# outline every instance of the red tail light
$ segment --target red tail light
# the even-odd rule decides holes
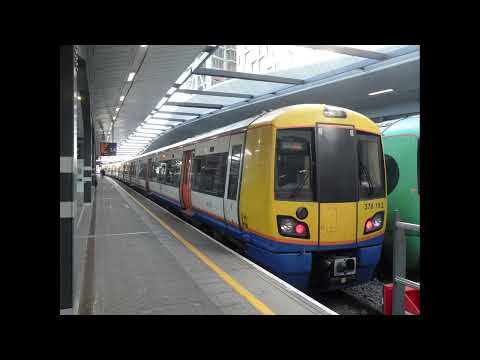
[[[304,235],[306,233],[306,229],[305,225],[304,225],[300,223],[295,226],[295,231],[297,235]]]
[[[377,212],[373,217],[368,219],[365,224],[364,233],[365,234],[376,231],[382,228],[384,220],[384,213],[383,211],[381,212]]]

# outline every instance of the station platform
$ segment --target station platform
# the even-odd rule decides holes
[[[157,204],[120,182],[108,177],[98,177],[98,185],[95,192],[95,200],[90,210],[88,230],[76,237],[86,242],[84,271],[80,279],[80,296],[73,313],[82,314],[148,314],[217,315],[228,314],[237,315],[286,314],[311,315],[335,315],[336,313],[316,301],[161,207]]]

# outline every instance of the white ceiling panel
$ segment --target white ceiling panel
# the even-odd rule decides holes
[[[88,68],[91,95],[92,114],[97,131],[100,121],[105,129],[109,128],[113,116],[117,114],[115,129],[115,142],[120,142],[130,135],[152,110],[178,77],[193,61],[206,45],[151,45],[147,48],[142,48],[138,45],[95,45],[89,47]],[[129,90],[118,114],[114,111],[120,104],[119,97]],[[126,81],[130,72],[137,72],[132,83]],[[101,132],[97,132],[97,137],[101,139]]]

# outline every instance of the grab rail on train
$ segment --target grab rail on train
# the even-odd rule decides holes
[[[407,286],[420,290],[420,283],[412,281],[406,278],[406,249],[405,230],[416,231],[420,232],[420,225],[403,222],[400,221],[400,214],[399,210],[394,210],[394,219],[393,223],[394,229],[393,260],[393,294],[392,315],[401,315],[405,314],[405,286]]]

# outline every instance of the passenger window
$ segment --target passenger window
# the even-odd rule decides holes
[[[242,145],[235,145],[232,147],[231,160],[229,179],[228,190],[227,198],[233,200],[237,200],[237,192],[240,166]]]
[[[218,154],[196,157],[193,163],[193,170],[194,168],[192,190],[223,198],[225,192],[226,172],[228,153],[218,153]]]
[[[179,187],[180,178],[181,162],[180,160],[170,160],[166,162],[165,184],[177,187]]]
[[[397,163],[394,158],[386,154],[385,155],[385,161],[387,180],[387,195],[389,195],[396,187],[398,183],[399,179],[399,168]]]
[[[160,163],[159,174],[158,178],[160,183],[163,184],[167,183],[166,182],[166,164],[167,163],[164,162]]]

